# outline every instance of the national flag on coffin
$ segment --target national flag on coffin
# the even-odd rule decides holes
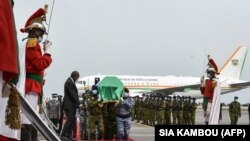
[[[107,102],[111,101],[120,100],[120,99],[122,96],[124,92],[124,85],[119,78],[118,78],[114,76],[108,76],[104,77],[100,82],[99,81],[97,85],[99,93],[103,102]]]

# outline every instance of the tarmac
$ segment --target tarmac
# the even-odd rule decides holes
[[[130,139],[137,141],[154,141],[154,136],[155,130],[154,132],[154,127],[145,125],[140,123],[137,123],[133,121],[132,124],[130,134]],[[238,125],[249,125],[249,115],[247,109],[247,107],[242,107],[241,116],[238,120]],[[219,125],[230,125],[230,119],[228,109],[228,107],[223,107],[222,114],[222,119],[219,123]],[[196,125],[204,125],[203,111],[199,106],[196,111]],[[38,139],[40,141],[46,141],[43,136],[39,134]]]

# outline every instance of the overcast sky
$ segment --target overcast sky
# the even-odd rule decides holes
[[[162,76],[166,75],[187,76],[194,76],[199,77],[203,74],[205,59],[205,52],[211,55],[220,67],[238,46],[243,45],[250,47],[250,1],[246,0],[139,0],[55,0],[54,9],[51,22],[49,38],[53,43],[53,48],[52,52],[53,62],[50,67],[46,70],[44,93],[48,96],[52,93],[57,93],[63,95],[63,86],[65,81],[73,70],[78,70],[81,77],[98,74],[119,74],[142,75],[155,75]],[[49,15],[52,7],[52,0],[15,0],[14,12],[19,42],[20,44],[22,38],[28,36],[19,31],[25,24],[30,15],[45,4],[49,4]],[[239,95],[239,101],[243,103],[250,102],[250,88],[222,96],[222,102],[230,103],[235,95]],[[248,55],[246,60],[241,79],[246,80],[250,80],[250,55]]]

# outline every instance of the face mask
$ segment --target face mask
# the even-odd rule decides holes
[[[97,90],[92,90],[93,95],[94,94],[97,94]]]
[[[211,76],[208,72],[207,77],[210,78],[211,78]]]
[[[43,41],[43,37],[39,37],[38,39],[38,43],[41,43]]]
[[[124,97],[128,97],[129,95],[126,91],[124,94]]]

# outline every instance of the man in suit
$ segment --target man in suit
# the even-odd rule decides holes
[[[75,71],[74,70],[71,74],[71,75],[66,81],[64,85],[64,96],[62,106],[64,111],[66,115],[66,121],[62,131],[61,138],[63,140],[74,140],[76,139],[72,138],[72,133],[76,119],[75,114],[76,116],[76,110],[78,107],[82,107],[82,105],[80,105],[78,94],[78,91],[76,86],[75,83],[79,77],[79,72]]]

